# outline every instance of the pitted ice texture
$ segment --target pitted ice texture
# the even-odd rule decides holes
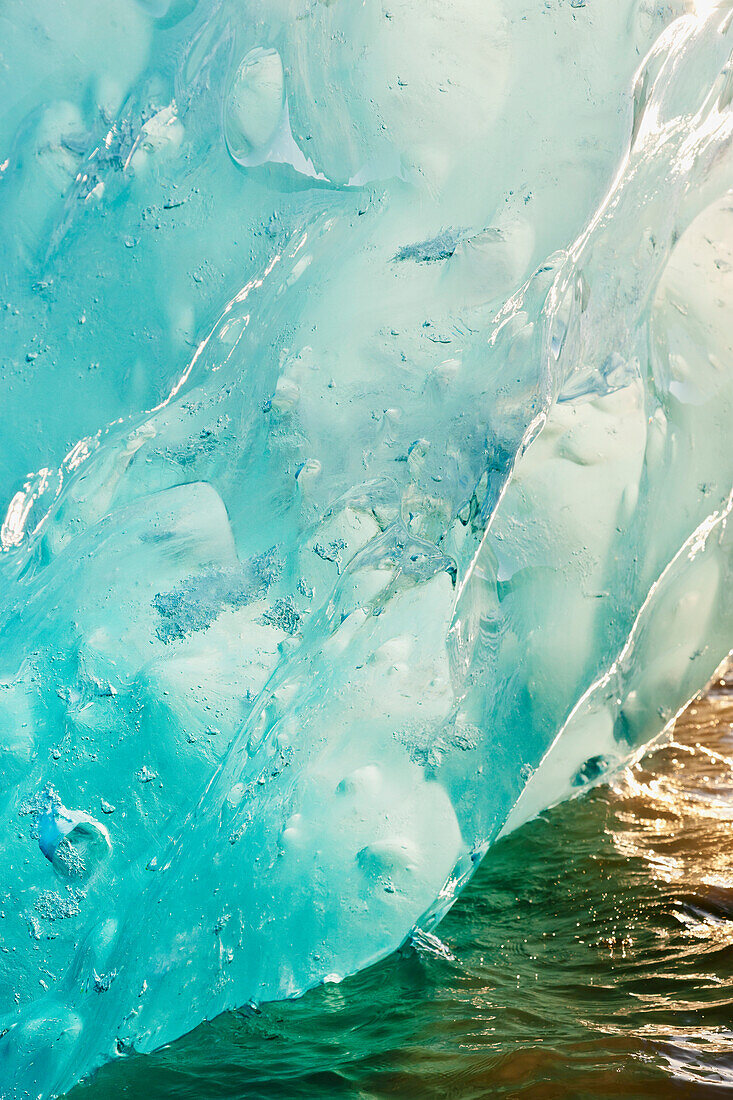
[[[324,981],[337,981],[434,928],[493,841],[547,807],[603,779],[657,735],[723,660],[731,644],[733,285],[733,21],[728,5],[570,0],[367,0],[362,4],[305,0],[70,0],[59,8],[9,0],[0,14],[0,303],[3,321],[0,398],[0,853],[0,1095],[6,1100],[57,1096],[102,1062],[130,1050],[151,1051],[228,1007],[295,996]]]

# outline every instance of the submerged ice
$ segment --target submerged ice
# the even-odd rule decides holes
[[[13,0],[0,13],[5,64],[0,76],[1,401],[0,736],[0,1096],[59,1095],[105,1059],[162,1045],[227,1007],[290,996],[351,973],[434,928],[493,840],[551,804],[601,779],[651,740],[706,681],[730,648],[733,306],[733,17],[729,5],[575,0],[328,3],[190,0],[72,1],[41,14]]]

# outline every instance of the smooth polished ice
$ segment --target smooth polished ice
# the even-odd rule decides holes
[[[435,926],[491,842],[526,818],[601,779],[651,739],[705,682],[731,646],[731,388],[733,312],[731,17],[723,7],[704,15],[642,2],[590,4],[383,3],[67,4],[58,22],[13,0],[0,16],[7,48],[0,119],[0,242],[3,271],[0,611],[1,841],[0,1094],[8,1098],[60,1094],[106,1058],[159,1046],[227,1007],[297,995],[321,981],[337,981]]]

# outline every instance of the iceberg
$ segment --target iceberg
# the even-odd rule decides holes
[[[3,7],[0,133],[1,364],[0,535],[0,1096],[5,1100],[59,1096],[108,1059],[157,1048],[225,1009],[298,995],[372,964],[415,936],[430,936],[493,841],[543,810],[612,774],[661,733],[728,654],[732,635],[733,409],[733,9],[729,4],[594,0],[325,3],[308,0],[75,0],[41,13],[19,0]]]

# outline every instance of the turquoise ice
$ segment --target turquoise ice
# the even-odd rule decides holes
[[[635,0],[458,1],[182,0],[68,0],[47,10],[8,0],[0,14],[0,395],[0,730],[0,1094],[7,1100],[60,1094],[106,1059],[160,1046],[228,1007],[293,996],[377,961],[413,935],[432,931],[494,839],[551,804],[581,792],[633,757],[705,683],[731,646],[733,267],[733,16],[730,7]]]

